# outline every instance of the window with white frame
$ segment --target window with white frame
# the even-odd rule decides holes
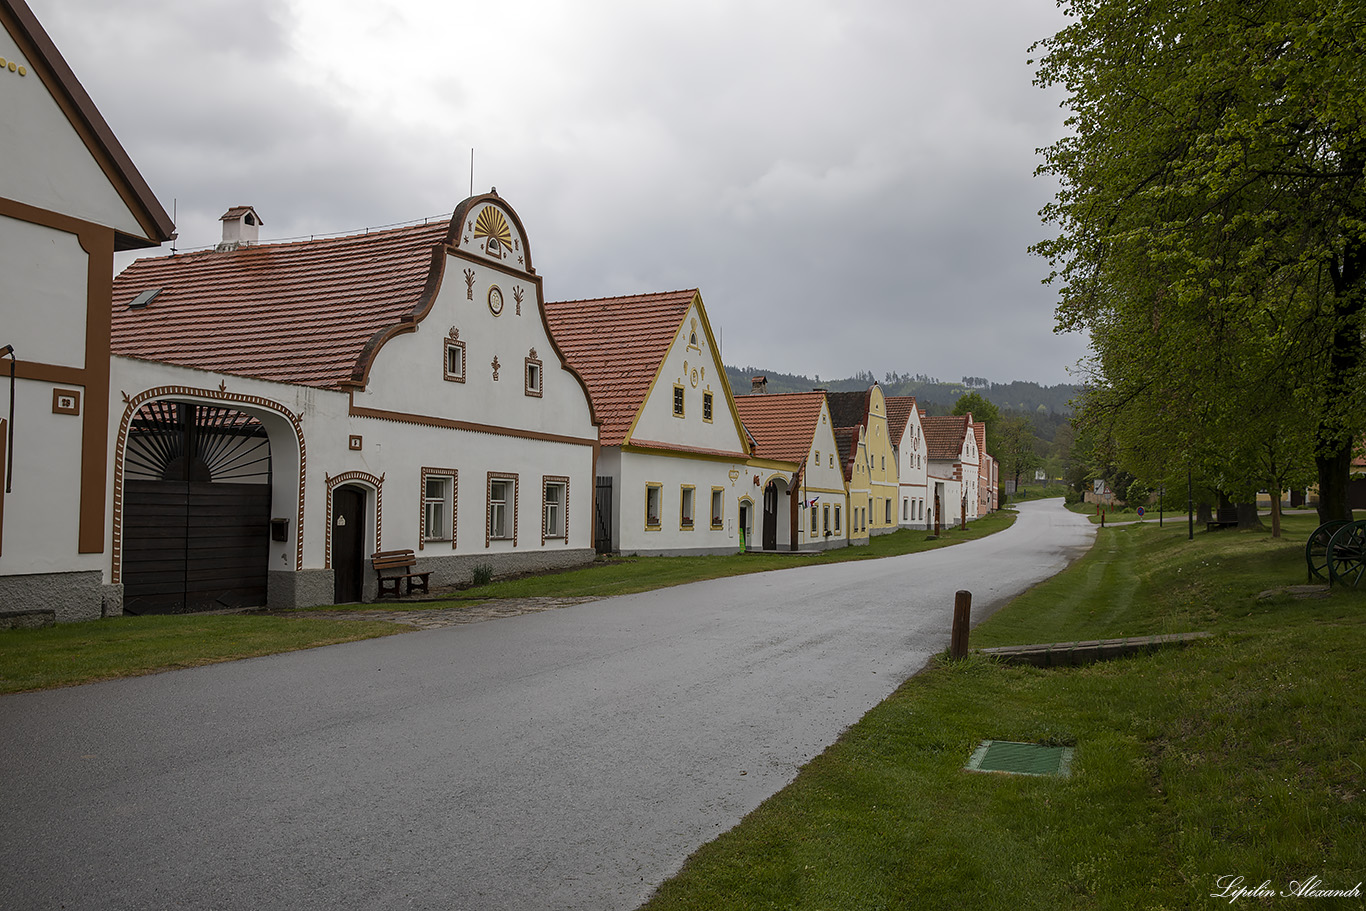
[[[902,507],[902,521],[909,521],[910,517],[910,502],[909,498],[903,498]]]
[[[548,477],[543,480],[543,539],[552,539],[567,538],[568,477]]]
[[[837,534],[841,533],[841,505],[834,505],[834,532]]]
[[[422,542],[453,541],[455,528],[454,519],[454,500],[455,472],[445,473],[432,469],[423,469],[422,475],[423,495],[423,515]]]
[[[517,538],[517,475],[503,474],[490,472],[488,476],[487,511],[487,535],[489,540],[512,540],[515,546]]]
[[[534,347],[525,361],[525,395],[535,397],[542,397],[543,381],[543,372],[542,361],[537,358]]]
[[[680,527],[684,530],[691,530],[694,526],[694,514],[695,488],[690,485],[682,485],[680,489]]]
[[[830,507],[827,503],[822,510],[823,514],[822,518],[823,526],[823,533],[828,536],[831,532],[830,515]],[[836,515],[838,515],[838,507],[836,507]]]
[[[887,498],[884,502],[884,511],[885,515],[884,524],[890,525],[893,521],[893,502],[891,498]]]
[[[647,484],[645,511],[646,530],[658,530],[661,526],[662,490],[662,484]]]
[[[465,361],[466,343],[458,339],[458,330],[452,329],[450,337],[445,340],[444,347],[444,380],[461,383],[465,383]]]

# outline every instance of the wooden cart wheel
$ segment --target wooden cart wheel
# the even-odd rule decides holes
[[[1332,534],[1348,523],[1346,520],[1333,520],[1319,526],[1310,536],[1306,544],[1305,553],[1310,583],[1329,581],[1327,550]]]
[[[1327,551],[1330,584],[1342,584],[1355,589],[1366,574],[1366,521],[1358,521],[1345,524],[1332,535]]]

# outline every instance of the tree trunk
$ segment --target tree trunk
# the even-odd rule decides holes
[[[1281,495],[1282,491],[1278,488],[1270,491],[1272,497],[1271,502],[1272,537],[1277,539],[1281,537]]]
[[[1196,505],[1196,524],[1206,524],[1213,520],[1211,503],[1201,502]]]
[[[1260,519],[1256,502],[1248,503],[1238,503],[1234,505],[1237,511],[1239,529],[1261,529],[1263,525]]]
[[[1352,517],[1348,504],[1348,487],[1350,478],[1351,456],[1351,444],[1339,446],[1338,451],[1328,454],[1319,454],[1316,458],[1319,482],[1319,495],[1318,516],[1320,524],[1336,520],[1351,521]]]

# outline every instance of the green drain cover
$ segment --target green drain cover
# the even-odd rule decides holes
[[[1068,777],[1073,753],[1072,748],[1043,746],[1036,744],[987,740],[982,743],[972,756],[965,768],[974,771],[1014,774]]]

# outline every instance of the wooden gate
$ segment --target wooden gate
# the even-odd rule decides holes
[[[762,548],[767,551],[777,551],[777,531],[778,493],[776,482],[770,481],[764,489],[763,500],[763,517]]]
[[[265,605],[267,597],[271,492],[269,442],[263,426],[249,414],[215,406],[160,401],[147,403],[133,418],[125,454],[122,566],[126,614],[178,613]]]
[[[610,476],[600,476],[596,478],[595,499],[595,517],[594,538],[596,553],[614,553],[612,537],[613,481]]]

